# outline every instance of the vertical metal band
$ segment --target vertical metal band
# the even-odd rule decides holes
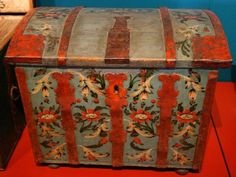
[[[172,110],[177,104],[177,99],[176,99],[179,93],[175,88],[175,84],[180,78],[181,77],[176,74],[164,74],[159,76],[159,80],[162,82],[162,86],[161,90],[158,90],[158,99],[159,97],[157,104],[159,108],[160,106],[160,125],[158,126],[157,127],[159,139],[157,147],[157,167],[160,168],[165,168],[169,165],[167,160],[169,145],[168,146],[169,137],[172,136],[173,130],[172,132],[171,116]]]
[[[211,112],[214,99],[215,89],[218,76],[218,72],[216,71],[210,71],[208,75],[208,82],[206,87],[206,91],[203,108],[202,111],[202,116],[199,131],[196,148],[193,161],[193,169],[198,170],[200,170],[201,167],[207,141],[206,141],[208,133],[210,121]]]
[[[123,160],[124,144],[126,141],[126,133],[123,129],[123,110],[122,108],[128,104],[126,99],[126,95],[127,91],[123,86],[123,82],[128,78],[125,74],[106,74],[106,79],[109,83],[109,85],[107,89],[106,90],[106,101],[105,99],[106,104],[110,107],[110,111],[111,119],[112,129],[110,133],[110,140],[112,143],[112,166],[114,167],[118,167],[123,165]]]
[[[73,9],[69,15],[65,23],[65,25],[62,33],[62,37],[60,43],[58,54],[58,61],[57,61],[59,66],[63,66],[67,64],[66,63],[67,52],[70,40],[72,30],[75,20],[82,8],[83,7],[79,7],[74,9]]]
[[[110,64],[125,64],[129,63],[129,58],[130,38],[130,32],[128,28],[127,21],[130,17],[124,16],[126,17],[115,17],[115,23],[113,27],[109,32],[108,35],[106,52],[105,57],[105,63]]]
[[[165,44],[166,54],[166,67],[169,68],[173,68],[175,67],[176,59],[176,52],[174,38],[173,34],[173,30],[171,20],[168,9],[164,7],[162,7],[161,9],[160,7],[160,12],[163,25],[164,35]]]
[[[23,104],[25,115],[26,120],[29,133],[32,145],[33,148],[32,148],[36,162],[38,163],[42,163],[43,161],[43,155],[40,147],[38,133],[37,135],[36,121],[35,123],[33,112],[34,112],[32,106],[30,93],[27,86],[27,77],[25,72],[24,69],[20,68],[17,68],[15,69],[18,83],[20,89],[21,97]]]
[[[62,122],[62,126],[65,132],[66,145],[68,154],[68,158],[69,164],[77,164],[79,163],[78,158],[78,154],[76,145],[75,134],[75,128],[76,126],[73,119],[71,111],[71,105],[76,102],[75,101],[74,92],[75,92],[75,88],[70,86],[70,80],[72,79],[73,75],[69,73],[54,73],[52,74],[53,78],[57,81],[57,88],[55,89],[56,97],[56,102],[60,105],[61,111]]]

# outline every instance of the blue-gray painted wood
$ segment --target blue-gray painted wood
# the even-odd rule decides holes
[[[165,6],[171,8],[190,8],[209,9],[216,13],[221,20],[228,38],[229,43],[233,59],[236,57],[236,36],[234,30],[232,30],[236,28],[236,1],[234,0],[188,0],[149,0],[150,1],[142,0],[112,0],[114,1],[108,0],[69,0],[71,1],[64,0],[37,0],[36,5],[39,6],[74,6],[97,7],[121,7],[136,8],[140,7],[145,8]],[[236,60],[234,59],[232,68],[226,69],[220,69],[219,81],[236,81]]]

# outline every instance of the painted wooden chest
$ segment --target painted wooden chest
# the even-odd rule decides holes
[[[25,125],[24,113],[20,98],[20,94],[14,72],[14,68],[10,66],[6,68],[4,65],[3,59],[6,52],[7,44],[12,36],[17,25],[23,17],[26,12],[32,7],[32,1],[28,0],[23,1],[13,0],[0,0],[0,115],[1,113],[0,120],[0,170],[4,170],[18,140]]]
[[[231,66],[231,58],[226,38],[219,20],[212,12],[205,10],[170,10],[166,8],[154,9],[113,9],[79,8],[40,8],[32,10],[23,20],[17,29],[8,51],[6,60],[10,65],[14,65],[21,94],[30,134],[35,158],[37,163],[62,164],[81,164],[110,165],[114,167],[127,166],[200,170],[206,143],[211,109],[217,77],[217,68]]]

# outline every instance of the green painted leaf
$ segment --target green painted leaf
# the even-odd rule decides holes
[[[183,112],[184,108],[182,105],[183,105],[183,103],[179,103],[177,109],[179,112]]]
[[[152,106],[147,106],[145,107],[145,111],[151,110],[154,106],[155,105],[150,105]]]
[[[131,131],[133,132],[129,135],[132,137],[137,137],[139,134],[135,131]]]
[[[98,111],[103,109],[107,109],[107,107],[101,106],[96,106],[94,110],[94,111]]]
[[[91,148],[98,148],[102,146],[103,146],[103,143],[102,145],[99,141],[98,144],[95,144],[86,146],[84,147]]]
[[[35,115],[39,114],[38,113],[38,110],[36,106],[34,109],[35,110],[33,110]]]
[[[85,106],[80,105],[76,105],[75,107],[80,109],[82,111],[86,112],[86,110]]]
[[[191,112],[195,111],[197,107],[197,104],[193,104],[195,105],[191,105],[189,109]]]
[[[111,116],[107,113],[101,113],[101,116],[109,117]]]
[[[143,102],[142,101],[141,105],[142,110],[146,104],[147,103]]]
[[[47,71],[46,68],[44,68],[36,70],[33,76],[34,77],[41,76],[39,75],[44,75],[46,72]]]
[[[91,122],[87,125],[86,126],[84,120],[80,129],[80,133],[82,133],[83,132],[91,129],[92,122]]]
[[[59,128],[61,128],[60,124],[58,122],[54,121],[53,124],[55,126]]]
[[[102,137],[106,137],[108,135],[105,131],[101,131],[100,136]]]
[[[191,122],[188,124],[194,128],[196,128],[196,125]]]
[[[146,148],[142,148],[138,146],[132,141],[130,144],[130,146],[134,149],[138,151],[144,151],[149,149]]]
[[[178,121],[176,120],[172,120],[173,124],[175,124],[176,125]]]
[[[129,110],[126,108],[124,110],[125,115],[129,116],[131,114]]]

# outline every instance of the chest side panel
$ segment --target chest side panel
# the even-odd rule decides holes
[[[131,69],[70,69],[36,68],[24,68],[28,79],[27,84],[30,92],[33,111],[33,118],[37,128],[37,133],[39,137],[39,144],[44,157],[44,162],[53,163],[72,163],[109,165],[158,167],[191,168],[192,166],[201,119],[204,96],[207,80],[209,70],[183,70]],[[123,150],[121,151],[114,151],[115,144]],[[116,153],[121,153],[121,158],[117,159]],[[62,82],[63,78],[69,76],[69,78]],[[115,123],[119,119],[121,126]],[[123,103],[120,107],[119,105],[124,97]],[[116,140],[114,133],[119,135]],[[75,149],[70,149],[71,144]],[[67,107],[64,101],[68,102]],[[63,97],[60,93],[65,93]],[[59,92],[58,89],[64,91]],[[164,94],[167,90],[168,94]],[[70,115],[69,119],[66,115]]]

